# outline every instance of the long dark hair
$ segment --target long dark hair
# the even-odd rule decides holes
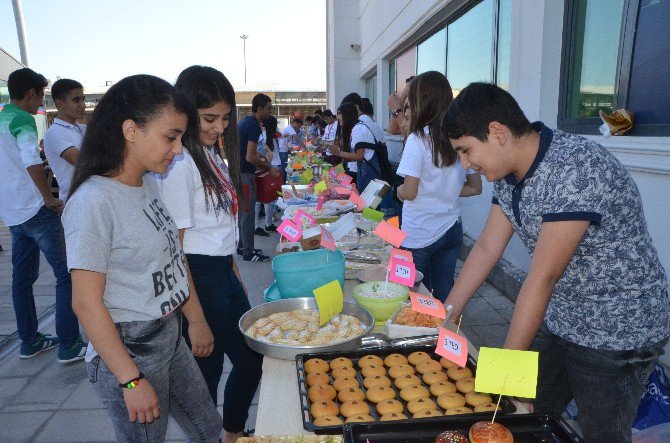
[[[278,121],[276,117],[271,114],[268,118],[263,121],[263,125],[266,131],[266,145],[270,151],[274,151],[275,147],[274,148],[275,133],[278,127]]]
[[[179,113],[187,114],[190,127],[194,111],[185,98],[178,93],[174,87],[164,80],[150,75],[133,75],[125,78],[112,86],[104,95],[96,107],[88,124],[82,144],[69,193],[70,198],[84,182],[94,175],[113,177],[120,172],[127,154],[126,141],[122,131],[122,123],[127,120],[132,120],[142,129],[169,106]]]
[[[214,146],[220,156],[227,159],[229,174],[238,199],[245,198],[241,190],[240,167],[240,152],[238,147],[237,117],[234,88],[222,72],[210,67],[194,65],[183,70],[178,76],[175,87],[179,92],[183,94],[196,109],[209,108],[222,100],[231,106],[228,126],[222,135],[225,152],[220,147]],[[203,185],[207,209],[214,198],[210,193],[210,189],[214,194],[218,203],[225,207],[223,203],[225,191],[221,182],[209,164],[204,149],[200,140],[199,125],[200,120],[198,116],[196,124],[189,128],[182,138],[184,145],[188,150],[198,169]]]
[[[416,76],[410,84],[408,97],[411,115],[409,131],[425,141],[426,137],[423,128],[427,126],[429,130],[428,136],[432,144],[432,162],[437,167],[448,167],[455,163],[457,154],[446,137],[442,134],[441,127],[442,118],[453,99],[452,89],[447,79],[442,73],[435,71],[429,71]]]
[[[350,142],[351,140],[351,134],[353,127],[358,123],[358,112],[354,103],[346,102],[341,104],[337,110],[342,116],[342,124],[338,124],[336,135],[336,137],[339,136],[342,141],[342,150],[351,152]]]

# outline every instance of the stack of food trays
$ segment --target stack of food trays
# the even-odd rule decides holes
[[[412,422],[416,419],[449,415],[473,414],[490,416],[497,406],[490,395],[474,393],[475,362],[471,358],[465,368],[461,368],[434,353],[434,345],[403,348],[388,348],[379,350],[297,355],[296,362],[304,428],[316,432],[341,432],[342,423],[364,422],[368,423],[404,420]],[[510,400],[503,396],[498,414],[515,412],[516,408]]]

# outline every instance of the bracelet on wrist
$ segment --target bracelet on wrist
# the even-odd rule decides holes
[[[125,383],[119,383],[119,387],[127,389],[132,389],[136,387],[138,385],[139,381],[145,378],[145,375],[140,371],[138,377],[132,379]]]

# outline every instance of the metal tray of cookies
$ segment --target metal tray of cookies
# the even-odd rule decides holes
[[[431,359],[439,362],[441,357],[434,353],[435,344],[402,347],[386,347],[379,349],[365,349],[356,351],[301,354],[296,356],[297,377],[302,416],[304,429],[320,434],[338,434],[342,432],[342,424],[336,422],[333,426],[316,425],[310,411],[313,402],[309,399],[308,390],[307,373],[305,369],[305,363],[311,359],[321,359],[328,363],[340,357],[348,358],[352,361],[358,386],[365,394],[364,402],[368,407],[368,414],[372,419],[371,423],[380,423],[380,416],[374,403],[367,400],[368,390],[364,385],[364,377],[358,365],[358,360],[368,355],[373,355],[383,359],[391,354],[400,354],[406,357],[415,352],[425,352]],[[401,423],[422,423],[426,418],[412,418],[413,414],[408,409],[408,401],[401,398],[394,379],[391,383],[391,388],[394,392],[394,398],[403,405],[403,413],[407,418],[400,418]],[[509,398],[503,396],[498,411],[498,415],[516,413],[516,407]],[[494,412],[468,412],[464,415],[453,415],[449,417],[470,416],[482,419],[490,418]],[[466,367],[476,376],[476,361],[469,355]],[[338,417],[343,423],[346,419],[339,409],[342,403],[337,396],[333,401],[338,406]],[[429,390],[429,385],[424,381],[422,376],[418,374],[420,385]],[[330,368],[327,373],[328,377],[328,384],[332,386],[334,381]],[[442,414],[446,410],[440,406],[436,405],[436,409]],[[429,398],[436,403],[436,396],[430,393]],[[492,396],[492,400],[497,402],[497,396]],[[388,373],[388,369],[385,365],[384,370]],[[393,421],[383,423],[395,423]]]

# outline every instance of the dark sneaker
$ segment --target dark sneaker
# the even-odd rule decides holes
[[[66,347],[60,346],[58,353],[58,361],[61,363],[70,363],[82,360],[84,359],[87,349],[87,345],[79,336],[71,347]]]
[[[241,248],[237,248],[237,255],[242,256],[243,254],[243,249]],[[255,249],[254,248],[253,253],[257,254],[261,254],[262,252],[262,250],[260,249]]]
[[[265,226],[265,231],[276,231],[277,229],[277,227],[273,224],[272,224],[268,226]]]
[[[38,332],[38,336],[36,341],[33,345],[28,345],[24,343],[21,344],[20,351],[20,359],[26,359],[31,358],[37,355],[42,352],[55,347],[59,345],[60,342],[58,338],[47,334],[43,334]]]
[[[259,227],[257,229],[256,227],[254,234],[258,236],[267,237],[268,237],[271,235],[263,229]]]
[[[243,256],[243,260],[245,261],[254,262],[266,262],[270,260],[270,257],[262,254],[255,253],[248,256]]]

